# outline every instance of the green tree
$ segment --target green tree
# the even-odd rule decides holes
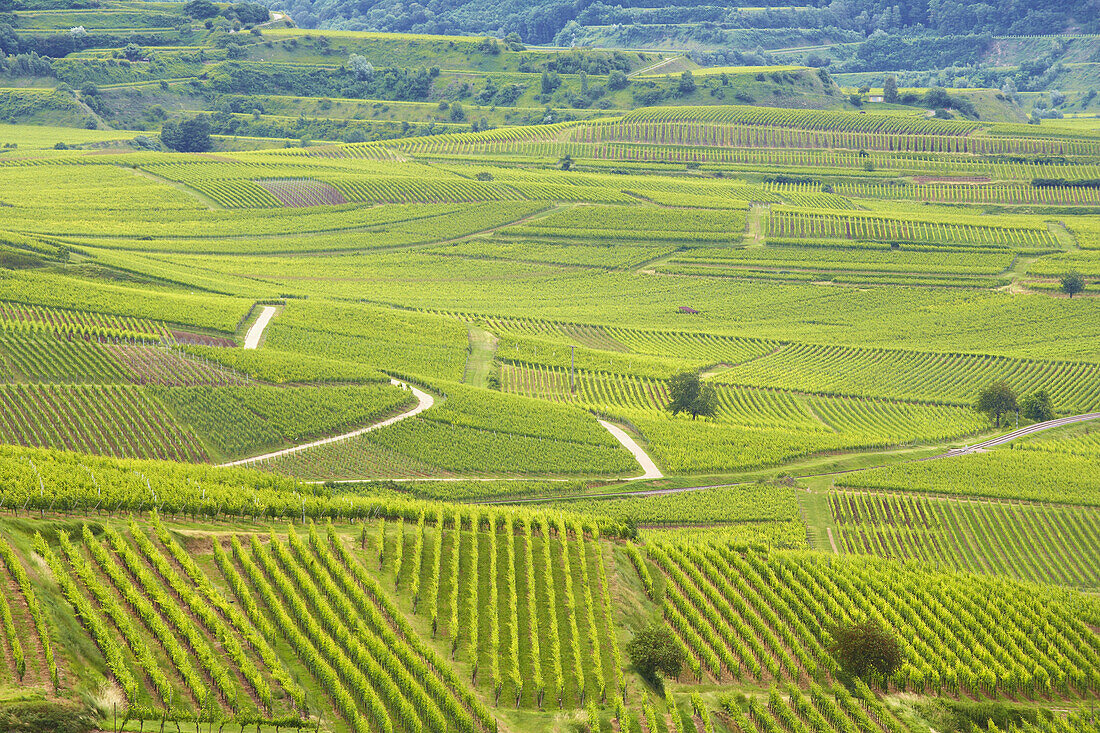
[[[1020,406],[1020,412],[1025,418],[1034,422],[1043,422],[1054,419],[1055,413],[1050,395],[1046,390],[1039,390],[1023,399]]]
[[[191,0],[183,6],[183,13],[190,17],[200,19],[211,18],[218,15],[220,11],[218,6],[208,0]]]
[[[872,669],[884,677],[888,677],[900,666],[902,659],[901,647],[897,638],[891,631],[875,620],[869,619],[837,625],[832,631],[833,642],[831,650],[844,673],[853,677],[864,678]]]
[[[163,124],[160,138],[166,147],[179,152],[204,152],[211,149],[212,143],[210,135],[211,129],[209,119],[202,114],[191,119],[178,122],[169,121]]]
[[[1064,293],[1068,294],[1071,298],[1076,294],[1081,293],[1085,288],[1085,282],[1083,277],[1079,272],[1071,271],[1062,277],[1061,282],[1061,288]]]
[[[544,95],[551,95],[561,84],[561,78],[557,72],[546,72],[544,71],[541,77],[540,83],[541,93]]]
[[[709,417],[714,416],[717,412],[718,403],[716,391],[712,385],[702,383],[699,374],[695,372],[686,372],[675,375],[670,381],[670,401],[667,409],[675,416],[681,412],[691,413],[693,420],[699,416]]]
[[[884,88],[883,101],[889,103],[896,103],[898,100],[898,91],[896,77],[892,75],[886,77],[884,84]]]
[[[561,170],[568,171],[572,168],[574,161],[568,153],[559,160],[559,166]]]
[[[982,389],[975,404],[975,409],[989,416],[999,429],[1002,415],[1018,410],[1017,397],[1015,392],[1005,381],[997,381]]]
[[[681,95],[686,95],[696,91],[696,84],[692,72],[689,70],[685,70],[681,75],[678,85],[678,90]]]
[[[18,52],[19,44],[19,40],[12,26],[7,23],[0,23],[0,59],[5,55],[14,55]]]
[[[932,108],[946,108],[952,106],[953,100],[943,87],[933,87],[925,93],[925,106]]]
[[[656,622],[637,633],[626,646],[626,652],[632,663],[641,675],[652,680],[657,678],[658,674],[673,678],[678,677],[685,661],[682,649],[676,642],[671,631],[663,624]]]

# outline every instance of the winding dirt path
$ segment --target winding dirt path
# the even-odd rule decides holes
[[[418,415],[433,406],[434,398],[429,394],[404,382],[391,378],[390,383],[403,389],[410,389],[418,401],[417,406],[412,409],[381,421],[349,432],[273,452],[220,464],[221,467],[228,467],[246,465],[269,459],[291,454],[315,447],[350,439]]]
[[[942,459],[980,452],[987,448],[1004,444],[1025,436],[1051,429],[1079,422],[1100,419],[1100,412],[1066,417],[1035,424],[1004,435],[928,458],[914,459],[901,463]],[[630,496],[658,496],[691,492],[717,488],[729,488],[754,482],[748,481],[668,488],[646,489],[577,495],[561,497],[563,501],[580,498],[588,499],[615,498]],[[840,475],[868,470],[881,466],[867,466],[867,467],[802,475],[797,478],[808,478]],[[541,503],[555,499],[527,499],[521,498],[481,502],[488,504],[531,503]],[[642,449],[634,444],[639,451]]]
[[[632,480],[659,479],[665,477],[650,457],[637,443],[632,437],[619,427],[600,418],[598,422],[615,437],[618,442],[632,454],[644,471],[643,475],[629,479]]]
[[[252,325],[247,333],[245,340],[244,349],[257,349],[265,329],[276,313],[276,308],[271,306],[264,306],[259,317]]]

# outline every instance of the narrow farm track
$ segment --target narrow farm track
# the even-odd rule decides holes
[[[597,421],[616,438],[622,446],[630,452],[642,467],[644,472],[642,476],[636,477],[630,480],[660,479],[665,477],[650,456],[623,430],[617,426],[601,419]]]
[[[638,76],[652,73],[661,67],[683,58],[682,55],[677,55],[660,61],[643,68],[631,72],[626,76],[631,77]]]
[[[1051,429],[1080,422],[1100,419],[1100,412],[1096,412],[1062,418],[1034,424],[1007,434],[979,443],[950,451],[934,458],[953,457],[983,450],[987,448],[998,446],[1025,436]]]
[[[243,349],[257,349],[265,329],[275,315],[276,309],[271,306],[264,306],[259,318],[252,325],[247,333]]]
[[[341,484],[362,483],[368,481],[419,482],[493,482],[524,481],[566,482],[574,479],[565,478],[514,477],[419,477],[352,479],[338,480],[330,482],[313,481],[307,482],[312,484],[331,483]],[[597,421],[633,455],[644,471],[643,475],[627,479],[629,481],[665,478],[652,459],[631,436],[614,424],[601,420]],[[510,503],[505,501],[498,503]]]
[[[914,459],[918,461],[933,460],[964,455],[1007,443],[1025,436],[1079,422],[1100,419],[1100,413],[1088,413],[1034,424],[1008,434],[928,458]],[[577,495],[561,498],[565,501],[581,498],[587,499],[616,498],[631,496],[658,496],[676,494],[719,488],[727,488],[752,483],[748,481],[669,488],[646,489]],[[867,466],[861,468],[802,475],[798,478],[809,478],[840,475],[874,469],[882,466]],[[488,504],[541,503],[555,500],[518,498],[482,502]]]
[[[295,453],[311,448],[350,439],[418,415],[434,405],[434,398],[429,394],[417,388],[395,379],[391,378],[390,383],[403,389],[410,389],[418,401],[417,406],[412,409],[381,421],[346,433],[295,446],[277,451],[221,464],[221,468],[253,464],[261,461]]]

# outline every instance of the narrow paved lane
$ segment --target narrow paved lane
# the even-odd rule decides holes
[[[964,455],[1006,443],[1031,434],[1079,422],[1100,419],[1100,413],[1088,413],[1034,424],[1008,434],[928,458],[916,459],[921,461],[934,460]],[[573,498],[598,499],[605,498],[609,499],[630,496],[657,496],[675,494],[719,488],[727,488],[753,483],[749,481],[667,488],[630,490],[561,497],[564,501]],[[807,478],[848,474],[873,469],[881,466],[869,466],[862,468],[801,475],[797,478]],[[554,499],[530,499],[521,498],[482,502],[489,504],[528,503],[537,503]],[[601,420],[602,424],[614,434],[613,427]],[[624,432],[623,434],[640,451],[642,450]],[[663,478],[658,470],[656,475],[651,478]]]
[[[276,313],[276,308],[269,306],[264,306],[259,318],[254,322],[247,333],[243,349],[257,349],[265,329]]]
[[[650,457],[627,433],[617,426],[601,419],[599,423],[613,435],[635,458],[641,466],[644,472],[641,476],[635,477],[629,480],[660,479],[665,477]]]
[[[949,451],[935,458],[959,456],[1004,444],[1025,436],[1051,429],[1085,421],[1100,419],[1100,412],[1065,417],[1034,424],[999,437],[994,438],[969,446]]]

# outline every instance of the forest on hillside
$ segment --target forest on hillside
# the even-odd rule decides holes
[[[1017,2],[1001,0],[994,2],[960,2],[956,0],[836,0],[772,8],[754,8],[752,3],[730,6],[670,0],[664,2],[637,0],[611,4],[597,0],[551,0],[491,2],[484,0],[431,0],[421,3],[396,0],[268,0],[271,8],[288,12],[301,27],[362,30],[505,35],[516,31],[527,43],[563,42],[561,33],[568,25],[699,24],[701,33],[713,27],[776,29],[813,29],[854,33],[865,37],[876,30],[905,35],[987,33],[999,35],[1045,35],[1066,32],[1095,32],[1100,22],[1095,2],[1088,0]]]

